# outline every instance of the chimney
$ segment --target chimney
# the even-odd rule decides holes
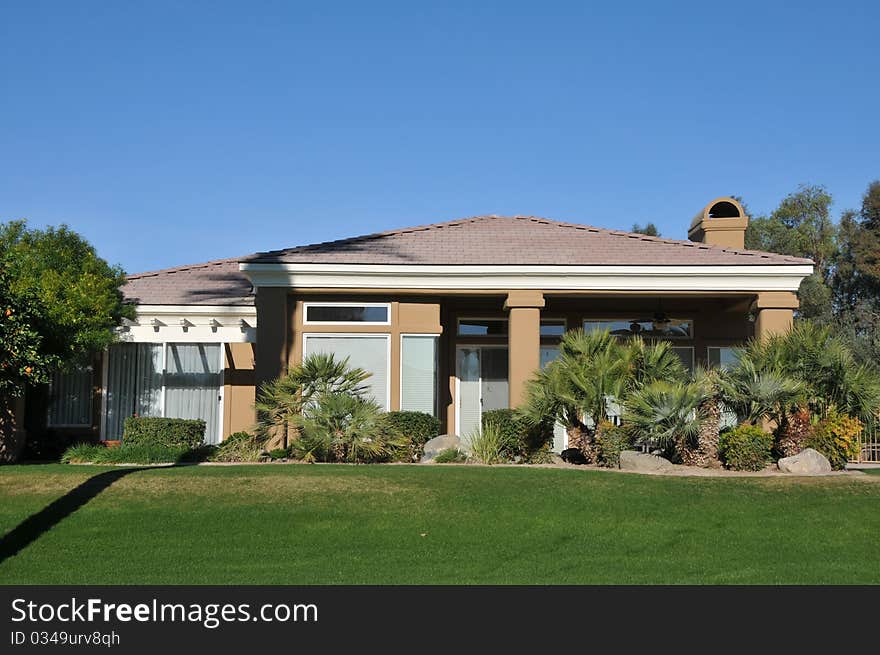
[[[692,241],[738,249],[744,249],[745,231],[748,225],[749,219],[740,203],[732,197],[720,197],[709,203],[693,220],[688,232],[688,238]]]

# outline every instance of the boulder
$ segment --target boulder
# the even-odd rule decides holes
[[[571,464],[580,465],[584,465],[588,463],[587,459],[583,453],[578,448],[569,448],[562,451],[560,457],[561,461]]]
[[[641,472],[652,472],[665,471],[671,469],[673,465],[670,461],[660,456],[634,451],[624,451],[620,453],[620,469],[625,470]]]
[[[797,475],[816,475],[830,473],[832,469],[830,462],[826,457],[817,451],[811,448],[807,448],[799,453],[790,457],[779,459],[778,464],[779,470],[785,473]]]
[[[422,463],[427,463],[432,462],[442,451],[452,448],[456,448],[462,450],[467,450],[463,447],[461,439],[457,435],[445,434],[431,439],[424,444],[424,452],[419,461]]]

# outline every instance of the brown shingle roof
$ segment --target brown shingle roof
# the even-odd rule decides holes
[[[239,257],[137,274],[129,275],[128,282],[122,289],[125,299],[138,304],[199,305],[253,305],[252,284],[239,269]]]
[[[810,260],[758,251],[738,250],[681,240],[675,240],[563,222],[529,216],[479,216],[459,220],[395,230],[346,239],[256,254],[242,260],[255,263],[413,264],[434,265],[696,265],[809,264]]]
[[[268,263],[404,264],[441,265],[718,265],[784,265],[811,264],[810,260],[764,252],[732,249],[680,240],[667,239],[528,216],[481,216],[440,223],[395,230],[346,239],[132,275],[123,289],[126,300],[140,304],[221,305],[253,305],[252,284],[239,269],[239,262]]]

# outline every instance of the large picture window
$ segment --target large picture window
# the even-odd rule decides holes
[[[491,318],[487,319],[477,318],[463,318],[458,320],[458,328],[457,332],[459,336],[483,337],[496,336],[504,336],[508,334],[508,323],[507,319],[495,319]]]
[[[348,358],[350,367],[359,367],[372,374],[365,383],[369,393],[386,412],[390,407],[389,391],[390,375],[390,335],[356,334],[305,334],[304,339],[304,356],[319,353],[333,354],[338,360]]]
[[[53,427],[79,427],[90,426],[92,421],[93,382],[91,367],[67,372],[57,372],[53,374],[49,388],[48,426]]]
[[[402,335],[401,342],[401,410],[424,412],[437,416],[437,385],[438,337],[434,335]]]

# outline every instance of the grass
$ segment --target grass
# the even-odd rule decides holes
[[[4,534],[87,480],[119,478],[52,527],[41,526],[28,546],[0,563],[0,584],[352,584],[743,583],[880,583],[880,511],[880,485],[875,477],[783,478],[679,478],[578,470],[505,467],[453,467],[316,465],[210,466],[143,469],[119,476],[119,467],[37,465],[0,467],[0,532]]]

